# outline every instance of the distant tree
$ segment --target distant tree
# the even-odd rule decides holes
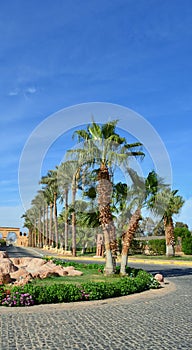
[[[188,225],[182,222],[176,222],[175,224],[175,228],[179,228],[186,227],[188,230]]]
[[[174,256],[175,252],[174,247],[175,243],[174,232],[173,215],[178,214],[184,203],[184,201],[182,197],[177,194],[179,190],[172,190],[169,188],[165,190],[160,192],[156,197],[156,201],[155,210],[159,212],[158,213],[162,212],[162,216],[164,224],[165,233],[166,239],[166,255],[169,256]]]

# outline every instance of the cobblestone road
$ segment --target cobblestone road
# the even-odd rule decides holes
[[[37,350],[41,349],[52,350],[73,349],[87,350],[192,350],[192,310],[191,306],[192,294],[192,269],[188,269],[189,274],[169,277],[169,283],[163,289],[156,291],[149,291],[139,294],[111,300],[96,302],[91,302],[45,306],[36,306],[29,308],[17,308],[13,309],[1,308],[1,329],[0,350]]]

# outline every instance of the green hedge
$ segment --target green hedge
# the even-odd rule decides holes
[[[66,302],[66,303],[71,302],[86,300],[96,300],[122,296],[150,289],[151,288],[159,288],[159,283],[155,281],[152,275],[142,270],[139,270],[136,277],[123,277],[118,279],[111,282],[90,282],[79,284],[69,284],[71,283],[63,284],[54,284],[50,286],[40,286],[34,285],[29,283],[23,287],[13,287],[11,291],[22,293],[29,293],[32,297],[35,304],[44,304]]]
[[[165,239],[156,239],[154,240],[150,240],[148,241],[148,245],[150,253],[150,254],[157,255],[165,255],[166,253],[166,243]]]
[[[192,236],[190,237],[186,237],[182,239],[182,249],[183,253],[187,255],[191,255],[192,253]]]

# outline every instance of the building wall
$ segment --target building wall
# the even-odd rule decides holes
[[[2,237],[2,239],[6,240],[9,232],[14,232],[16,235],[17,239],[15,243],[15,245],[20,246],[28,246],[28,236],[27,238],[26,234],[22,234],[20,231],[20,228],[10,227],[0,227],[0,233]]]

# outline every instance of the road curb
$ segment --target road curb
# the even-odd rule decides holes
[[[130,263],[143,264],[163,265],[171,265],[187,267],[192,267],[192,261],[185,261],[156,259],[149,259],[135,258],[130,256],[129,258],[128,256],[128,265],[130,261]],[[59,254],[54,251],[49,250],[49,251],[43,249],[37,248],[39,249],[28,247],[28,249],[33,250],[31,251],[37,252],[42,256],[55,256],[61,259],[70,260],[68,261],[74,260],[72,261],[79,260],[83,261],[98,262],[96,263],[101,262],[101,263],[105,262],[105,258],[91,257],[78,257],[66,256],[62,254]],[[121,262],[121,258],[117,258],[117,263]]]

